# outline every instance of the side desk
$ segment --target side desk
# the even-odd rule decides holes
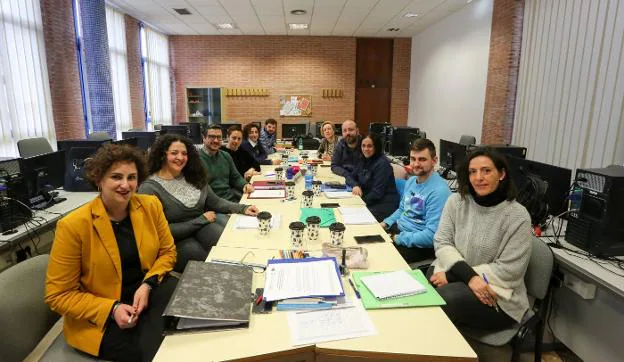
[[[584,256],[562,249],[553,248],[559,269],[564,274],[570,274],[588,284],[596,285],[596,291],[594,299],[584,299],[564,285],[560,288],[555,289],[550,324],[556,337],[581,358],[586,361],[620,361],[624,353],[624,329],[620,326],[624,325],[624,275],[624,270],[618,269],[611,265],[600,265]],[[581,250],[562,240],[564,247],[574,250]]]
[[[6,235],[0,235],[0,250],[4,249],[23,241],[29,238],[29,231],[34,229],[37,233],[41,233],[51,229],[55,226],[57,221],[70,212],[94,199],[99,194],[96,192],[70,192],[59,189],[59,197],[63,197],[67,200],[52,206],[47,209],[35,211],[34,216],[39,217],[41,221],[41,225],[28,227],[21,225],[16,228],[17,232]]]

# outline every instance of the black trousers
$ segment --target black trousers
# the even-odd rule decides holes
[[[435,253],[433,248],[407,247],[393,243],[393,244],[397,250],[403,258],[408,264],[424,260],[431,259],[435,259]],[[401,232],[399,229],[397,224],[395,222],[388,231],[392,235],[397,235]]]
[[[148,302],[148,307],[140,315],[138,324],[134,328],[128,329],[122,329],[111,319],[106,328],[100,347],[99,354],[99,358],[107,360],[118,361],[152,361],[164,338],[163,334],[165,325],[162,314],[177,284],[177,279],[171,276],[167,276],[160,285],[152,290]]]
[[[449,283],[436,289],[445,301],[447,305],[441,306],[443,310],[456,327],[467,327],[488,330],[496,330],[510,327],[517,322],[498,307],[498,311],[494,308],[482,303],[463,281]],[[427,278],[430,278],[434,267],[430,267],[427,273]]]

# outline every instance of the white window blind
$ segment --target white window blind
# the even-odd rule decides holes
[[[128,74],[126,40],[124,15],[110,7],[106,5],[106,14],[108,41],[114,107],[117,139],[121,139],[121,133],[132,128],[132,124],[130,102],[129,79]]]
[[[587,1],[583,0],[561,0],[555,1],[527,0],[525,7],[523,38],[513,139],[513,144],[528,146],[528,158],[573,169],[581,167],[602,167],[612,164],[624,164],[624,60],[623,40],[624,28],[624,0]]]
[[[172,124],[171,97],[169,69],[169,49],[167,37],[145,26],[145,52],[146,82],[145,82],[148,107],[153,125],[163,124],[168,125]]]
[[[48,139],[53,147],[57,146],[52,113],[50,89],[45,53],[43,30],[39,0],[2,0],[0,4],[0,156],[18,156],[17,141],[21,139],[36,137],[43,137]]]

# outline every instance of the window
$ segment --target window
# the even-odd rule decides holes
[[[132,128],[132,120],[130,106],[130,98],[127,57],[125,26],[124,15],[108,6],[106,8],[106,14],[109,54],[114,108],[117,139],[121,139],[121,133]]]
[[[18,1],[0,1],[0,65],[0,156],[18,156],[16,144],[18,140],[35,137],[45,137],[54,145],[56,141],[52,112],[50,89],[45,54],[43,30],[39,0],[22,0]]]
[[[148,128],[157,125],[172,125],[171,96],[169,70],[169,50],[167,37],[147,27],[141,27],[141,38],[142,60],[144,68],[146,97],[146,108]]]

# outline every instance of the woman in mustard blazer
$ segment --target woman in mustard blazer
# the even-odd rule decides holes
[[[107,360],[132,361],[151,360],[160,346],[164,324],[162,313],[175,287],[175,278],[167,276],[176,262],[176,250],[160,201],[153,196],[135,194],[139,183],[144,180],[146,172],[143,156],[138,149],[128,146],[104,145],[86,165],[87,177],[101,192],[94,200],[71,213],[58,222],[47,271],[45,300],[52,310],[64,316],[64,335],[68,344],[81,351]]]

